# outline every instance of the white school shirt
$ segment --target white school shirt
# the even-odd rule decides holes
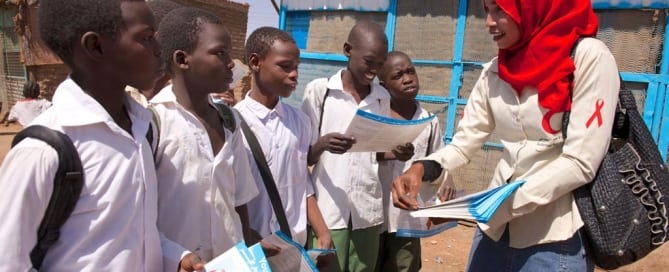
[[[272,110],[267,108],[248,95],[235,105],[255,135],[264,154],[276,185],[291,231],[293,239],[302,245],[306,244],[307,211],[306,198],[314,193],[307,165],[307,156],[312,137],[309,119],[304,113],[281,101],[280,100]],[[253,174],[260,194],[248,204],[251,226],[264,237],[280,229],[263,181],[248,144],[245,139],[250,164],[254,170]]]
[[[152,114],[127,96],[128,113],[132,123],[132,135],[119,127],[100,104],[82,91],[76,83],[68,78],[58,86],[53,99],[53,106],[34,120],[33,124],[45,126],[66,133],[74,143],[83,164],[85,182],[75,209],[60,230],[60,239],[47,252],[41,271],[161,271],[163,267],[163,253],[167,264],[174,264],[169,271],[173,271],[184,253],[183,249],[164,239],[161,255],[161,239],[156,225],[157,211],[157,186],[151,150],[145,137]],[[45,211],[53,190],[53,181],[58,165],[57,152],[44,142],[33,139],[26,139],[10,150],[0,170],[0,182],[3,188],[0,192],[0,217],[4,220],[0,227],[0,240],[4,245],[0,250],[0,271],[28,271],[32,266],[28,255],[36,242],[36,232]]]
[[[235,208],[245,204],[258,194],[249,165],[237,116],[237,127],[233,133],[225,129],[225,143],[218,153],[214,154],[205,128],[198,118],[179,105],[173,92],[172,86],[168,85],[151,100],[160,119],[160,135],[156,158],[159,198],[158,213],[158,227],[167,237],[199,255],[205,262],[219,255],[243,240],[242,225]]]
[[[346,229],[350,218],[353,230],[373,227],[383,223],[383,195],[382,188],[378,175],[378,164],[375,152],[349,152],[342,154],[335,154],[325,151],[321,156],[319,161],[312,170],[312,179],[319,208],[329,229]],[[372,83],[370,92],[358,105],[352,96],[342,90],[341,70],[329,79],[323,78],[313,80],[305,88],[302,110],[309,116],[314,136],[313,143],[320,136],[333,132],[344,133],[350,122],[358,109],[368,112],[386,116],[390,116],[390,97],[385,89],[376,83]],[[331,89],[325,101],[323,119],[319,136],[318,129],[322,102],[327,89]],[[357,139],[357,141],[372,141],[375,139]]]
[[[42,98],[38,99],[24,99],[16,102],[16,103],[11,109],[7,120],[13,121],[17,121],[24,127],[28,125],[33,120],[52,105],[52,103],[45,99]]]
[[[464,110],[464,115],[450,144],[425,159],[438,161],[448,171],[464,166],[486,141],[492,132],[496,132],[504,148],[490,184],[490,188],[497,187],[511,181],[526,180],[524,184],[502,204],[487,224],[479,224],[483,231],[495,241],[502,236],[508,222],[510,246],[516,248],[525,248],[533,245],[566,240],[582,227],[583,223],[571,192],[593,179],[609,145],[613,120],[619,92],[619,77],[615,59],[603,42],[593,38],[584,38],[577,46],[574,56],[575,65],[572,102],[567,138],[563,139],[561,131],[562,113],[557,113],[548,118],[552,130],[558,130],[555,134],[546,132],[542,126],[542,118],[551,116],[546,109],[539,106],[536,87],[526,87],[519,96],[513,88],[499,77],[497,58],[486,64]]]
[[[384,192],[384,229],[390,233],[396,232],[399,227],[411,227],[411,229],[425,229],[427,218],[412,217],[407,210],[403,210],[395,207],[392,202],[391,191],[393,179],[397,177],[407,170],[415,160],[426,156],[441,148],[443,145],[442,133],[439,124],[438,118],[434,118],[431,122],[412,142],[414,146],[414,154],[411,159],[406,161],[392,160],[383,161],[379,162],[379,176],[383,186]],[[426,201],[435,195],[440,184],[423,183],[421,187],[420,197],[419,201]],[[432,115],[432,114],[419,106],[411,120],[416,120],[426,118]]]

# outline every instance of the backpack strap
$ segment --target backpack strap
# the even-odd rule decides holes
[[[233,113],[233,110],[228,106],[222,103],[211,103],[216,109],[222,121],[225,128],[226,128],[232,132],[234,132],[236,128],[236,119]]]
[[[37,243],[31,251],[30,256],[31,261],[34,268],[39,270],[42,264],[44,258],[49,248],[58,241],[60,234],[60,229],[65,222],[69,217],[74,209],[81,193],[84,181],[84,176],[82,164],[77,151],[70,138],[66,135],[62,133],[43,126],[33,125],[24,129],[16,135],[12,142],[11,146],[13,147],[25,138],[32,138],[40,140],[48,144],[55,149],[58,155],[58,168],[54,180],[53,191],[43,218],[39,226],[37,233]]]
[[[276,217],[280,227],[281,232],[282,232],[292,239],[292,235],[282,203],[282,202],[275,183],[264,154],[255,135],[242,117],[240,126],[252,152],[255,161],[260,173],[267,192],[269,197]]]
[[[321,135],[321,130],[323,119],[324,109],[326,100],[329,94],[330,90],[331,89],[327,88],[323,97],[323,99],[320,108],[320,114],[318,128],[318,133],[320,137]]]
[[[248,125],[240,114],[240,126],[252,152],[255,161],[263,180],[266,190],[268,194],[281,231],[292,239],[291,231],[285,213],[277,188],[264,154],[256,137]],[[221,103],[212,103],[216,108],[225,127],[234,133],[236,126],[236,120],[232,109],[228,106]]]
[[[154,106],[150,104],[146,107],[152,112],[152,118],[149,124],[149,128],[146,135],[146,138],[151,147],[154,160],[156,163],[157,155],[157,151],[160,140],[160,134],[161,124],[159,115]]]

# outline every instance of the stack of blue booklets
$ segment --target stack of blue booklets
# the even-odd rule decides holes
[[[487,223],[503,202],[517,189],[524,184],[524,181],[517,181],[508,184],[477,193],[468,195],[431,206],[420,208],[416,211],[411,212],[411,216],[422,217],[428,217],[445,218],[467,220],[475,221],[483,223]]]

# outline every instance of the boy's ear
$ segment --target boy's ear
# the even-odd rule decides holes
[[[344,43],[343,48],[343,52],[345,56],[350,57],[351,53],[350,52],[352,48],[351,44],[348,41]]]
[[[259,55],[256,53],[252,53],[249,57],[248,66],[250,67],[253,72],[258,72],[260,68],[260,64],[261,60]]]
[[[102,38],[99,33],[90,31],[83,34],[80,39],[80,45],[85,55],[95,60],[99,60],[103,58],[104,52],[102,42],[103,44]]]
[[[180,69],[188,69],[189,67],[188,59],[187,54],[185,51],[179,50],[177,50],[173,53],[172,58],[172,62],[177,65]]]

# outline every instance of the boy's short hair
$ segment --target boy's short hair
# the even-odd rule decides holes
[[[360,42],[362,42],[361,39],[366,39],[371,38],[376,39],[387,45],[388,45],[388,40],[384,30],[381,25],[371,21],[359,21],[353,26],[348,35],[347,42],[352,45],[356,45]]]
[[[253,31],[250,35],[246,42],[245,49],[245,61],[248,65],[250,56],[254,53],[258,55],[262,58],[264,58],[275,40],[288,41],[295,43],[294,38],[288,33],[284,31],[274,27],[265,26],[267,27],[261,27]]]
[[[38,98],[40,93],[40,87],[37,82],[31,80],[27,80],[29,81],[26,81],[23,87],[23,96],[26,98]]]
[[[158,40],[161,45],[163,59],[167,65],[168,72],[171,72],[172,58],[173,53],[177,50],[182,50],[191,54],[198,42],[198,35],[202,25],[208,23],[212,24],[223,25],[222,20],[217,16],[203,9],[188,7],[182,7],[174,10],[168,13],[162,20],[159,26],[158,32]]]
[[[39,25],[41,38],[50,49],[67,64],[72,64],[72,59],[73,49],[76,45],[83,34],[90,31],[115,38],[117,33],[123,26],[122,12],[120,3],[133,0],[41,0],[39,7]]]
[[[147,2],[147,4],[153,13],[155,18],[156,25],[159,25],[162,20],[167,14],[173,10],[180,8],[185,6],[178,3],[168,0],[154,0]]]
[[[392,52],[388,52],[387,56],[386,61],[382,67],[377,73],[379,80],[385,79],[385,77],[389,71],[387,70],[392,67],[387,67],[387,64],[390,59],[394,57],[404,57],[411,61],[411,58],[405,53],[401,51],[390,51]]]

